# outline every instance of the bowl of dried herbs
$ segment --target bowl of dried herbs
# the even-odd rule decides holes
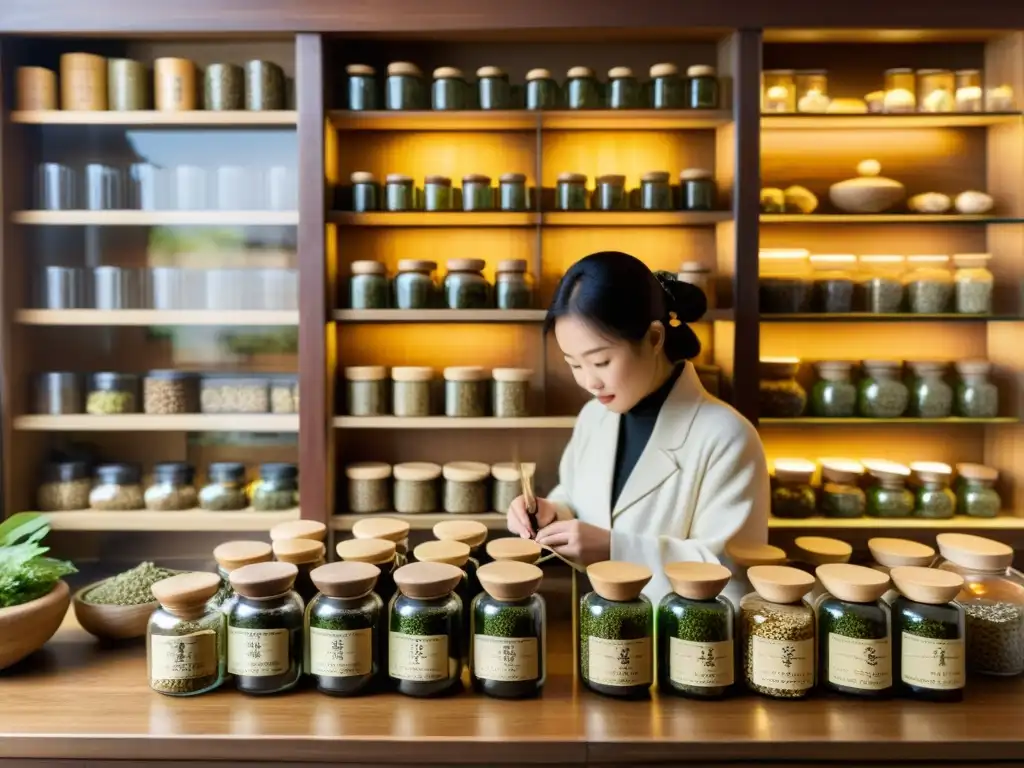
[[[72,602],[77,620],[84,630],[99,638],[110,640],[124,640],[145,636],[148,620],[159,605],[151,590],[153,584],[161,580],[178,574],[179,572],[157,566],[150,562],[143,562],[137,566],[107,579],[90,584],[76,592]]]

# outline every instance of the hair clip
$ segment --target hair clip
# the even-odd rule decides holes
[[[681,326],[682,322],[678,318],[677,313],[673,311],[669,311],[669,325],[673,328],[677,328]]]

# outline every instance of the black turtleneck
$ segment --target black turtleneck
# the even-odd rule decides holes
[[[660,411],[684,369],[685,363],[676,367],[667,380],[656,390],[643,398],[629,411],[621,416],[618,436],[612,488],[611,503],[613,510],[628,479],[650,438]]]

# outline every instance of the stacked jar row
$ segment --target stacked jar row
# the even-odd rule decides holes
[[[992,364],[982,360],[963,360],[952,364],[959,377],[948,380],[949,363],[941,361],[909,361],[905,374],[901,375],[904,362],[891,360],[860,361],[862,377],[855,383],[852,377],[854,363],[847,361],[824,361],[815,363],[817,378],[809,394],[796,378],[802,362],[796,358],[762,358],[760,362],[760,416],[770,418],[796,418],[806,415],[822,418],[845,418],[856,417],[886,419],[905,417],[936,419],[953,416],[978,419],[997,417],[999,412],[999,389],[989,378]]]
[[[497,66],[484,66],[476,70],[477,83],[471,84],[462,69],[447,66],[435,69],[429,86],[419,66],[409,62],[393,62],[388,65],[383,99],[379,98],[375,68],[364,64],[352,64],[345,67],[348,78],[347,108],[353,111],[376,110],[382,107],[388,110],[499,110],[522,109],[536,110],[566,108],[571,109],[684,109],[718,109],[720,99],[716,68],[705,65],[688,66],[684,78],[675,64],[665,63],[653,65],[649,71],[650,81],[642,83],[628,66],[609,69],[607,84],[599,81],[593,69],[583,66],[572,67],[567,71],[565,84],[560,86],[549,70],[541,68],[532,69],[525,74],[525,86],[512,85],[506,72]]]
[[[469,174],[463,177],[461,189],[453,186],[451,178],[443,175],[429,175],[425,177],[422,189],[417,187],[412,177],[397,173],[387,174],[383,188],[373,174],[359,170],[351,175],[351,210],[361,213],[376,211],[400,212],[415,211],[439,212],[457,210],[472,212],[499,210],[509,212],[522,212],[534,207],[526,181],[526,175],[521,173],[507,173],[500,176],[497,189],[493,186],[491,177],[483,174]]]
[[[641,175],[639,189],[627,189],[626,176],[621,174],[607,174],[596,177],[593,191],[587,188],[588,177],[584,174],[571,172],[559,173],[555,190],[554,209],[560,211],[580,211],[584,210],[603,211],[641,210],[652,211],[680,210],[687,211],[710,211],[718,208],[718,192],[713,173],[709,170],[700,168],[689,168],[679,172],[679,186],[672,185],[670,172],[664,171],[650,171]]]
[[[921,255],[904,257],[897,255],[811,255],[804,249],[762,249],[759,254],[760,269],[759,288],[760,311],[764,314],[793,313],[847,313],[856,311],[877,314],[908,312],[914,314],[940,314],[947,313],[985,315],[992,313],[994,278],[987,265],[991,257],[987,254],[957,254],[952,257],[956,270],[949,269],[950,257],[943,255]]]
[[[980,518],[996,518],[1002,507],[1001,497],[995,487],[999,470],[979,464],[957,463],[955,483],[951,466],[938,462],[914,462],[907,466],[894,462],[876,459],[859,462],[847,459],[820,459],[820,486],[812,483],[818,468],[814,462],[801,459],[780,459],[775,461],[772,483],[772,515],[786,519],[804,519],[819,515],[830,518],[857,518],[865,515],[880,518],[918,517],[928,519],[948,519],[957,514]]]
[[[154,465],[148,485],[144,485],[142,469],[135,463],[110,463],[93,466],[83,461],[61,461],[45,465],[37,492],[37,505],[44,512],[92,510],[109,511],[151,510],[156,511],[183,511],[198,508],[210,511],[235,511],[250,508],[260,511],[293,510],[298,504],[298,466],[287,463],[268,463],[260,465],[257,480],[247,482],[245,465],[238,462],[217,462],[209,464],[206,485],[196,485],[194,467],[184,462],[161,462]]]
[[[377,261],[356,261],[352,263],[349,284],[349,304],[352,309],[425,309],[438,308],[461,309],[529,309],[533,303],[533,281],[527,270],[527,261],[522,259],[501,260],[497,263],[493,287],[482,274],[486,264],[483,259],[449,259],[447,263],[447,274],[439,284],[435,277],[437,262],[426,260],[399,260],[397,274],[389,279],[385,264]]]
[[[456,366],[443,369],[444,390],[442,399],[435,385],[435,371],[430,367],[408,366],[392,368],[390,372],[383,366],[358,366],[344,368],[346,383],[346,412],[352,416],[373,416],[424,417],[436,414],[441,410],[433,406],[443,399],[444,416],[474,418],[493,416],[499,418],[523,418],[529,416],[530,381],[534,371],[520,368],[496,368],[491,371],[475,366]]]

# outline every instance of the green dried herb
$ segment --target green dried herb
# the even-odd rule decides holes
[[[0,609],[23,604],[47,595],[63,576],[78,572],[70,562],[43,557],[49,550],[40,543],[49,532],[49,523],[44,515],[26,512],[13,515],[0,525]]]
[[[691,643],[717,643],[731,641],[733,607],[723,599],[704,601],[690,600],[670,592],[658,607],[657,619],[659,687],[703,698],[715,698],[724,695],[729,689],[729,685],[698,685],[683,683],[681,679],[694,679],[694,670],[677,670],[679,677],[673,681],[672,654],[672,637]],[[720,668],[721,661],[707,660],[705,664],[715,670]],[[734,660],[731,654],[726,663],[731,671]],[[704,661],[706,649],[701,651],[701,661]]]
[[[589,637],[613,640],[634,640],[653,636],[652,609],[648,602],[617,603],[605,600],[593,592],[583,598],[580,613],[580,664],[582,677],[589,680]]]
[[[84,594],[83,601],[91,604],[124,606],[139,605],[155,601],[151,588],[156,582],[174,575],[175,571],[155,566],[152,562],[144,562],[134,568],[106,580]]]

